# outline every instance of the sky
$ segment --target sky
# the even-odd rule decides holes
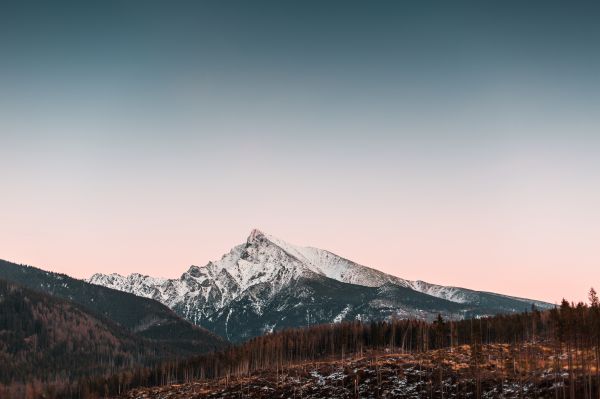
[[[109,1],[92,4],[60,2],[1,2],[0,15],[0,258],[84,278],[96,272],[177,277],[189,267],[220,258],[256,228],[295,244],[318,247],[400,277],[557,302],[562,299],[585,300],[590,286],[600,289],[600,11],[599,2],[391,2],[259,2]]]

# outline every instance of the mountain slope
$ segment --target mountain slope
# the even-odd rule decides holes
[[[193,354],[223,347],[225,344],[223,340],[202,328],[195,326],[179,317],[169,308],[151,299],[141,297],[120,291],[96,285],[64,275],[45,271],[29,266],[20,265],[0,260],[0,278],[21,285],[30,289],[49,294],[56,297],[69,300],[86,308],[94,314],[107,318],[139,336],[159,340],[181,354]]]
[[[35,397],[51,385],[54,391],[62,392],[60,396],[68,396],[69,387],[82,377],[107,376],[118,371],[137,366],[151,366],[164,357],[174,357],[177,353],[159,342],[137,336],[107,319],[94,315],[78,304],[37,291],[32,290],[0,279],[0,397],[23,397],[21,391],[27,389],[30,397]]]
[[[295,246],[254,229],[244,244],[238,245],[216,262],[210,262],[204,267],[193,266],[178,279],[161,279],[135,274],[128,276],[95,274],[88,280],[93,283],[121,290],[160,301],[185,318],[234,341],[246,339],[274,329],[353,319],[378,319],[394,317],[415,317],[432,320],[438,313],[457,319],[499,313],[517,312],[530,309],[532,304],[542,308],[550,305],[541,302],[452,287],[445,287],[418,281],[405,280],[353,262],[327,251],[315,248]]]
[[[315,276],[311,278],[301,277],[295,280],[262,303],[260,309],[254,305],[254,297],[261,297],[259,287],[253,287],[252,294],[242,296],[208,318],[208,325],[217,333],[233,341],[243,340],[277,330],[349,320],[375,320],[396,317],[416,317],[426,319],[434,319],[438,312],[448,317],[462,318],[463,312],[460,305],[388,283],[380,287],[368,287],[340,282],[323,276]]]

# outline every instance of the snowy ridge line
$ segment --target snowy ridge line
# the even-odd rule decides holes
[[[439,298],[458,303],[467,303],[473,301],[479,292],[463,288],[433,284],[418,280],[414,281],[403,279],[351,261],[328,251],[316,248],[296,246],[271,235],[264,233],[257,229],[253,229],[244,244],[236,246],[219,260],[202,267],[193,266],[178,279],[162,279],[136,273],[125,276],[115,273],[107,275],[98,272],[86,281],[158,300],[169,306],[187,296],[201,297],[209,300],[212,287],[220,292],[218,308],[223,307],[238,294],[257,284],[270,282],[274,280],[287,281],[305,274],[309,271],[343,282],[370,287],[378,287],[388,282]],[[274,262],[254,263],[246,261],[241,256],[245,248],[260,240],[267,240],[296,261],[289,264],[278,264]],[[215,288],[207,284],[204,289],[190,286],[192,282],[201,285],[208,281],[214,282]],[[497,294],[488,293],[517,300],[527,299]],[[226,292],[226,288],[233,283],[233,292]],[[264,254],[266,258],[275,256],[272,252]]]
[[[244,243],[234,247],[217,261],[212,261],[202,267],[192,266],[177,279],[156,278],[136,273],[125,276],[117,274],[94,274],[88,282],[154,299],[164,304],[187,319],[199,325],[223,328],[222,335],[231,334],[230,319],[257,320],[265,317],[270,319],[263,329],[272,330],[275,323],[290,322],[286,315],[276,317],[271,313],[275,308],[289,311],[297,306],[308,307],[316,301],[324,305],[322,317],[331,322],[337,322],[349,318],[361,317],[362,311],[355,306],[379,306],[400,317],[425,317],[422,306],[429,306],[439,298],[449,303],[434,305],[444,307],[449,314],[456,314],[456,306],[462,306],[462,312],[473,312],[483,315],[498,311],[514,312],[524,308],[523,304],[534,304],[542,308],[550,306],[542,302],[477,291],[456,287],[448,287],[420,281],[406,280],[354,262],[322,249],[296,246],[254,228]],[[365,287],[365,290],[382,287],[396,287],[402,291],[391,289],[390,294],[399,297],[381,299],[361,305],[344,296],[354,290],[353,286]],[[344,289],[335,303],[326,293],[314,293],[311,288],[302,284],[319,281],[319,276],[328,280],[352,285]],[[300,293],[307,293],[309,301],[302,302],[298,297],[288,297],[283,304],[281,294],[285,296],[293,286]],[[418,303],[405,303],[409,297],[420,298]],[[372,308],[371,315],[380,314]]]

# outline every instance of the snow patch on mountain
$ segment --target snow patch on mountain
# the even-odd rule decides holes
[[[352,306],[348,305],[335,317],[334,316],[333,322],[335,323],[339,323],[343,321],[346,317],[348,313],[351,309],[351,307]]]
[[[437,285],[418,280],[419,281],[410,281],[408,286],[413,289],[420,292],[457,303],[467,303],[476,300],[476,295],[469,290],[455,287]]]

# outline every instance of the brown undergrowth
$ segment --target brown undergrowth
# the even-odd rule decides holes
[[[593,357],[594,353],[574,352],[569,354],[563,351],[558,357],[556,347],[548,343],[525,343],[516,345],[494,344],[476,346],[466,345],[417,353],[369,352],[363,355],[345,359],[339,358],[295,364],[282,369],[264,369],[239,377],[200,381],[156,387],[133,389],[121,397],[126,399],[151,398],[490,398],[567,398],[574,392],[577,398],[582,397],[586,383],[594,385],[594,381],[585,381],[585,375],[592,375],[596,370],[583,370],[572,359],[579,359],[579,364],[586,365],[585,359]]]

